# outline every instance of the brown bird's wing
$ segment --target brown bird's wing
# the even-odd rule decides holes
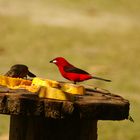
[[[12,77],[16,77],[17,79],[17,77],[22,78],[27,78],[27,75],[31,77],[36,77],[36,75],[35,75],[29,71],[27,66],[22,64],[15,64],[17,65],[13,65],[10,69],[5,75],[6,76]]]
[[[89,73],[81,69],[74,67],[69,66],[65,66],[64,69],[65,72],[71,73],[84,74],[89,74]]]
[[[22,78],[27,77],[28,71],[28,67],[25,65],[19,64],[15,64],[17,65],[13,65],[10,69],[5,75],[6,76],[13,77],[18,78],[16,77]]]
[[[19,77],[20,73],[20,71],[15,69],[13,70],[9,70],[5,75],[5,76],[14,77]]]

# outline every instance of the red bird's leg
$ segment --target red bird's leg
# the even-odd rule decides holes
[[[74,81],[74,84],[76,84],[76,81]]]

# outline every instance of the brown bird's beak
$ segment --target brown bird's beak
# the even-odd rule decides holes
[[[32,77],[36,77],[37,76],[29,71],[28,72],[28,76]]]

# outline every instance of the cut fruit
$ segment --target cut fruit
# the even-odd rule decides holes
[[[15,78],[4,76],[0,76],[0,85],[6,86],[12,88],[17,87],[23,85],[27,86],[31,86],[32,82],[33,81],[23,79],[21,78]]]
[[[53,99],[64,100],[74,101],[75,100],[75,96],[69,93],[64,92],[61,90],[56,88],[48,87],[43,87],[43,86],[39,88],[38,95],[40,97]]]
[[[78,94],[83,95],[85,92],[85,88],[82,86],[68,83],[63,83],[61,86],[61,90],[62,90],[69,93],[74,94]]]
[[[78,95],[83,95],[85,93],[85,89],[84,86],[72,84],[70,83],[58,82],[53,80],[38,78],[34,78],[32,81],[23,79],[21,78],[15,78],[4,76],[0,76],[0,85],[6,86],[12,89],[16,89],[23,88],[27,90],[36,94],[38,94],[39,97],[44,98],[56,99],[61,100],[65,100],[74,101],[77,94]]]
[[[43,86],[48,87],[57,88],[65,92],[73,94],[78,94],[83,95],[85,93],[85,89],[84,86],[72,84],[70,83],[63,83],[52,80],[47,79],[35,78],[34,78],[32,82],[32,85],[39,87],[39,86]]]

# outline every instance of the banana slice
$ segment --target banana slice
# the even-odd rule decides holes
[[[0,76],[0,85],[6,86],[11,88],[18,87],[22,85],[29,86],[31,85],[32,81],[23,79],[21,78],[15,78],[4,76]]]
[[[38,78],[34,78],[32,82],[32,85],[38,86],[42,86],[49,87],[47,86],[54,87],[59,87],[59,83],[57,81],[46,79]]]
[[[43,87],[43,86],[39,88],[38,95],[40,97],[53,99],[64,100],[74,101],[75,100],[75,96],[71,94],[64,92],[61,90],[56,88],[48,87]]]
[[[44,98],[56,99],[61,100],[65,100],[74,101],[76,98],[76,94],[84,95],[83,94],[85,93],[85,89],[84,86],[72,84],[70,83],[66,83],[58,82],[53,80],[38,78],[34,78],[32,81],[23,79],[21,78],[15,78],[4,76],[0,76],[0,85],[6,86],[13,89],[24,88],[31,92],[37,93],[39,97]]]
[[[56,81],[52,80],[46,79],[45,80],[40,78],[34,78],[32,82],[32,85],[38,86],[42,86],[49,87],[58,88],[63,91],[69,93],[74,94],[78,94],[82,95],[85,93],[85,89],[84,86],[72,84],[70,83],[60,83]]]
[[[85,88],[83,86],[79,85],[72,84],[68,83],[63,83],[61,86],[61,90],[72,94],[78,94],[83,95],[85,92]]]

